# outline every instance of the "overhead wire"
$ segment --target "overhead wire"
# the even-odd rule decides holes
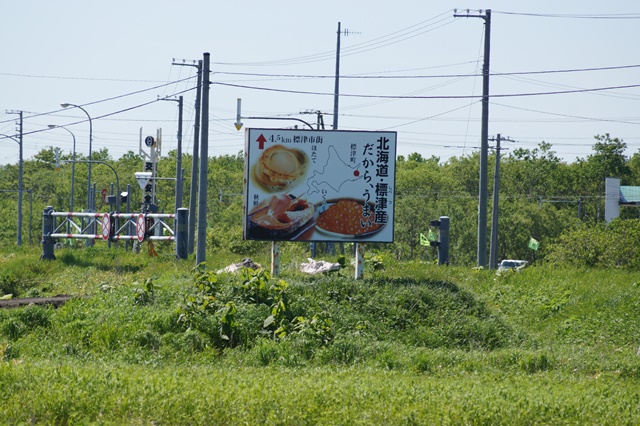
[[[170,83],[165,83],[148,88],[143,89],[131,92],[90,102],[79,105],[84,107],[123,98],[126,97],[139,94],[160,88],[174,83],[176,82],[168,82]],[[24,120],[41,116],[46,115],[54,114],[66,110],[64,107],[59,109],[42,113],[34,113],[29,116],[23,117],[23,121]],[[10,121],[8,120],[4,121],[0,121],[0,124]],[[195,78],[191,76],[185,79],[190,79]]]
[[[377,48],[404,41],[405,39],[396,40],[406,34],[411,34],[441,22],[441,17],[450,13],[450,10],[439,15],[397,31],[373,39],[365,42],[344,47],[341,52],[341,56],[346,56],[371,50],[376,46],[382,43],[389,43],[375,48]],[[331,50],[313,54],[284,59],[256,62],[212,62],[212,65],[253,66],[276,66],[300,64],[319,61],[330,60],[335,57],[335,50]],[[421,26],[435,20],[439,20],[432,24]],[[407,38],[412,38],[418,35],[414,35]]]
[[[573,118],[586,121],[610,122],[615,123],[627,124],[636,125],[640,125],[640,117],[637,122],[613,119],[592,117],[588,117],[566,114],[544,111],[521,107],[512,106],[490,101],[490,104],[503,107],[542,114],[569,118]]]
[[[536,17],[545,18],[581,19],[640,19],[640,13],[631,13],[609,14],[555,14],[533,13],[513,12],[492,10],[492,14],[498,14],[518,16]]]
[[[640,64],[632,64],[629,65],[581,68],[547,70],[529,71],[497,72],[489,73],[489,77],[528,75],[569,73],[603,71],[640,68]],[[419,79],[442,78],[473,77],[482,77],[483,73],[476,73],[474,74],[450,74],[428,75],[395,75],[391,76],[373,75],[341,75],[340,79]],[[241,72],[232,72],[216,71],[212,74],[245,76],[266,77],[288,78],[311,79],[334,79],[335,75],[288,74],[253,73]],[[477,61],[465,62],[468,63],[473,63]]]
[[[562,90],[542,92],[528,92],[501,94],[493,94],[489,96],[495,98],[514,97],[524,97],[554,95],[566,94],[583,93],[612,90],[636,88],[640,87],[640,84],[629,84],[631,85],[610,86],[591,88],[567,90]],[[341,97],[365,98],[386,99],[472,99],[482,97],[481,95],[440,95],[426,96],[404,95],[379,95],[357,94],[351,94],[341,93]],[[246,89],[285,93],[309,95],[334,96],[334,93],[326,92],[281,89],[219,82],[212,82],[211,85],[216,85]]]

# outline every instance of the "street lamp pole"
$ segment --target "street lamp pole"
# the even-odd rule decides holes
[[[19,166],[18,189],[18,204],[17,208],[18,214],[17,240],[17,244],[19,247],[22,243],[22,208],[23,186],[23,149],[21,140],[15,138],[4,134],[0,134],[0,136],[11,139],[16,142],[19,146]]]
[[[87,115],[89,122],[90,129],[89,138],[89,143],[88,166],[88,182],[87,209],[88,211],[92,209],[91,196],[91,180],[92,142],[92,121],[91,117],[87,111],[79,105],[68,103],[59,104],[64,108],[66,108],[70,106],[75,107],[83,111]]]
[[[47,127],[52,128],[61,128],[65,130],[70,133],[73,139],[73,155],[72,170],[71,187],[70,204],[69,211],[72,212],[74,211],[74,190],[75,174],[76,152],[76,141],[75,136],[70,130],[63,126],[53,125],[51,124]]]
[[[59,104],[64,108],[66,108],[70,106],[75,107],[83,111],[87,115],[89,122],[90,129],[89,136],[88,174],[87,199],[87,211],[91,211],[93,209],[92,196],[91,173],[92,169],[91,165],[92,155],[92,121],[91,117],[87,111],[79,105],[68,103]],[[89,247],[93,245],[93,240],[86,240],[85,247]],[[95,201],[95,194],[94,199]]]

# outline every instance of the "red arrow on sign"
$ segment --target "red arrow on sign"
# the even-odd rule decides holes
[[[264,136],[263,134],[259,134],[261,135],[257,138],[257,142],[259,143],[259,148],[260,150],[264,149],[264,144],[267,140]]]

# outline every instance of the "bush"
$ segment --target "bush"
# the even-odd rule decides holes
[[[600,224],[593,226],[582,226],[561,236],[555,244],[550,245],[546,260],[551,263],[557,265],[580,267],[614,268],[633,269],[640,269],[640,247],[637,243],[640,239],[640,222],[636,220],[615,219],[608,225]]]

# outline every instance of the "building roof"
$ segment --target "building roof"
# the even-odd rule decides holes
[[[620,204],[640,204],[640,186],[620,186]]]

